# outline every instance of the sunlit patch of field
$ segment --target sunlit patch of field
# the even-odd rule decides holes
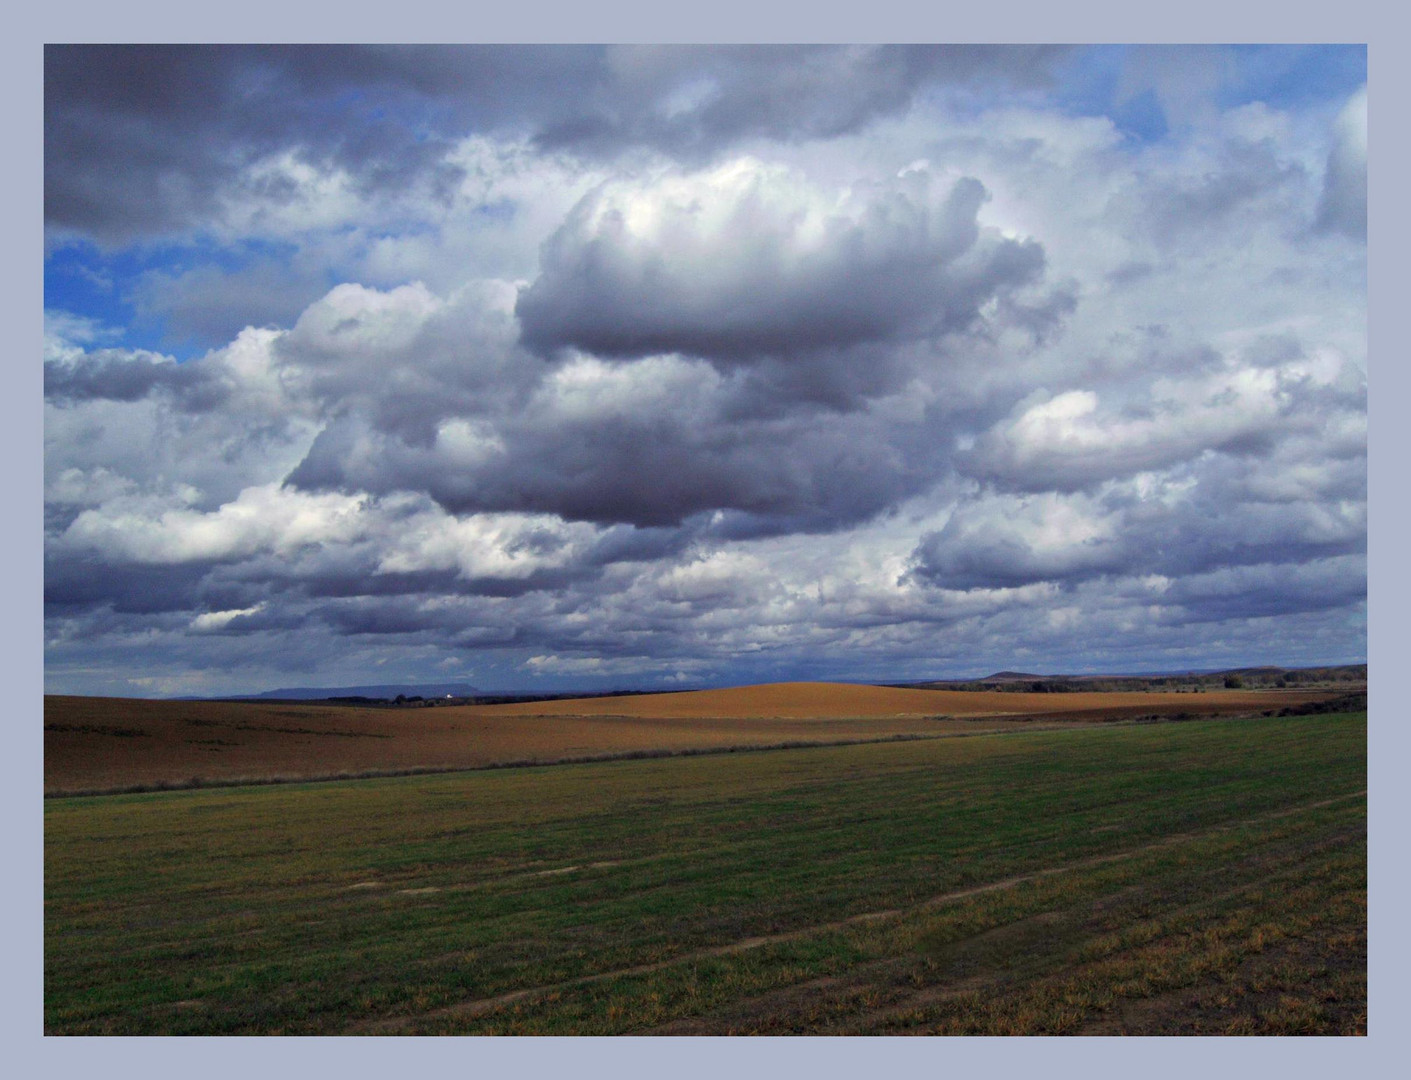
[[[1001,735],[314,784],[45,800],[45,1030],[52,1033],[789,1033],[1361,1033],[1366,1025],[1366,714],[1032,730]]]
[[[158,786],[475,768],[513,763],[569,761],[644,753],[669,753],[948,735],[1024,729],[1037,722],[1090,723],[1157,715],[1205,715],[1270,711],[1330,696],[1328,691],[1228,691],[1197,694],[1161,693],[1016,694],[904,689],[831,683],[791,683],[708,691],[479,706],[379,709],[307,704],[149,701],[55,696],[45,698],[45,790],[53,794]]]

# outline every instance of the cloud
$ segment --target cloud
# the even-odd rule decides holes
[[[656,673],[669,670],[674,681],[680,681],[677,675],[681,668],[698,667],[702,665],[670,661],[659,661],[647,656],[629,656],[606,659],[598,656],[586,657],[566,657],[551,654],[530,656],[522,666],[535,675],[546,674],[580,676],[593,676],[616,675],[640,676],[644,671]]]
[[[1081,501],[1063,499],[1054,494],[1027,498],[981,500],[958,508],[941,530],[923,536],[916,551],[918,577],[952,589],[1010,588],[1047,580],[1085,578],[1122,569],[1132,557],[1125,537],[1111,518]]]
[[[1127,401],[1125,409],[1102,409],[1100,396],[1092,390],[1072,390],[1019,403],[1010,417],[983,434],[961,458],[963,471],[1005,487],[1031,491],[1074,491],[1113,479],[1171,467],[1208,453],[1263,455],[1282,440],[1360,416],[1365,411],[1365,387],[1336,355],[1308,364],[1301,356],[1276,367],[1227,363],[1196,377],[1155,379],[1145,397]],[[1353,380],[1341,390],[1335,383],[1346,374]]]
[[[633,144],[704,155],[744,138],[827,138],[858,130],[878,117],[901,112],[928,85],[960,84],[976,78],[1019,87],[1044,85],[1062,48],[882,47],[605,48],[594,46],[460,46],[454,47],[49,45],[45,51],[45,215],[50,226],[115,244],[134,237],[190,230],[218,218],[231,198],[259,200],[263,213],[277,215],[300,196],[299,169],[332,169],[343,175],[347,192],[365,197],[414,188],[442,198],[466,177],[447,150],[469,134],[535,135],[539,146],[607,156]]]
[[[546,569],[558,569],[582,558],[582,549],[591,544],[596,531],[585,525],[567,525],[556,516],[495,514],[458,518],[430,511],[407,519],[379,560],[378,572],[401,572],[454,569],[465,579],[499,578],[524,579]]]
[[[246,608],[202,613],[191,620],[191,629],[200,632],[215,632],[225,630],[233,621],[245,619],[262,611],[266,605],[262,603]]]
[[[420,443],[382,430],[360,415],[330,421],[288,478],[290,484],[309,491],[424,491],[451,512],[553,513],[568,520],[649,527],[678,525],[699,514],[733,512],[751,517],[764,532],[792,528],[825,529],[866,518],[933,480],[918,424],[900,424],[884,410],[829,414],[812,407],[769,416],[732,418],[730,411],[744,388],[722,379],[700,361],[649,357],[621,367],[587,359],[560,368],[512,416],[445,421]]]
[[[1333,132],[1333,145],[1328,154],[1323,187],[1318,209],[1317,225],[1321,230],[1341,232],[1355,239],[1365,239],[1367,234],[1367,94],[1364,86],[1346,105],[1337,117]]]
[[[81,354],[46,362],[44,369],[45,398],[58,404],[95,399],[130,402],[141,400],[159,392],[171,395],[192,411],[206,411],[219,405],[228,391],[219,381],[219,374],[209,366],[179,365],[170,357],[144,351],[111,351]]]
[[[211,512],[175,508],[158,508],[145,499],[114,499],[99,509],[85,510],[70,524],[59,539],[62,544],[103,552],[108,559],[154,564],[220,561],[241,558],[265,550],[280,554],[290,553],[302,546],[353,538],[359,529],[358,513],[364,500],[333,495],[309,495],[268,485],[244,489],[236,499]]]
[[[602,355],[629,357],[676,351],[729,364],[761,355],[786,355],[958,331],[971,325],[989,299],[1037,280],[1044,266],[1041,246],[981,231],[976,216],[987,195],[981,182],[966,177],[933,195],[929,174],[917,169],[888,185],[860,184],[843,193],[827,191],[780,167],[744,157],[702,173],[608,183],[584,199],[544,247],[541,274],[520,296],[516,309],[529,347],[544,350],[571,346]]]
[[[307,682],[418,681],[454,668],[488,689],[558,689],[819,677],[897,680],[1016,667],[1058,671],[1356,659],[1365,653],[1367,476],[1365,245],[1346,242],[1366,121],[1344,78],[1254,99],[1247,50],[1147,57],[1115,114],[1108,99],[1116,52],[1019,48],[387,49],[54,47],[46,60],[46,212],[50,274],[44,350],[46,675],[50,689],[108,693],[190,686],[218,694]],[[1147,93],[1163,107],[1165,130],[1130,129]]]
[[[444,139],[418,139],[413,120],[461,59],[468,74],[492,75],[516,59],[488,50],[454,56],[376,49],[215,46],[111,46],[51,45],[45,51],[45,214],[52,227],[81,232],[108,243],[193,228],[219,216],[224,202],[243,189],[261,197],[272,212],[299,195],[298,187],[269,172],[270,164],[293,152],[303,163],[331,163],[349,173],[353,185],[364,188],[404,187],[419,176],[445,184]],[[349,94],[361,104],[351,109],[329,106]],[[521,81],[527,74],[529,54],[519,64]]]
[[[1358,500],[1307,492],[1301,501],[1258,502],[1242,498],[1238,485],[1221,476],[1218,466],[1164,477],[1148,474],[1123,482],[1111,482],[1094,494],[987,495],[959,506],[941,529],[923,535],[914,553],[914,574],[923,581],[949,588],[1008,587],[1042,581],[1083,581],[1101,577],[1159,575],[1174,577],[1266,563],[1281,564],[1366,553],[1365,489]]]
[[[418,281],[385,291],[354,284],[339,285],[305,310],[291,329],[272,343],[272,361],[287,392],[313,404],[324,417],[359,412],[384,433],[406,435],[414,446],[424,446],[448,418],[469,419],[480,413],[503,411],[525,396],[542,371],[542,364],[515,347],[517,330],[512,317],[513,287],[501,281],[470,281],[449,297],[438,296]]]
[[[1189,127],[1210,119],[1216,112],[1215,98],[1219,90],[1233,78],[1237,69],[1228,47],[1147,45],[1129,49],[1121,70],[1116,96],[1120,105],[1145,92],[1151,92],[1161,107],[1166,123],[1172,127]]]
[[[46,361],[70,359],[82,355],[84,346],[120,338],[122,333],[120,329],[102,325],[98,320],[59,310],[46,309],[44,313],[44,355]]]
[[[1182,170],[1167,178],[1156,178],[1142,193],[1142,203],[1138,211],[1157,243],[1164,247],[1208,242],[1210,232],[1217,229],[1239,232],[1250,226],[1253,208],[1261,205],[1277,207],[1292,216],[1306,179],[1301,163],[1284,159],[1267,140],[1251,141],[1236,134],[1207,158],[1204,154],[1193,163],[1204,168],[1199,174]]]
[[[1303,563],[1264,564],[1225,568],[1176,580],[1162,599],[1181,606],[1182,613],[1176,617],[1179,622],[1217,622],[1221,620],[1287,616],[1296,613],[1343,609],[1367,601],[1367,570],[1365,553],[1330,557]]]
[[[490,283],[443,300],[418,283],[387,292],[341,285],[305,311],[291,331],[271,339],[268,352],[282,391],[317,405],[323,426],[285,480],[300,490],[388,495],[423,490],[450,512],[555,514],[569,520],[651,527],[679,525],[696,515],[727,510],[748,516],[761,528],[828,528],[873,514],[924,480],[924,456],[903,449],[918,437],[917,412],[906,422],[884,398],[868,399],[906,368],[894,356],[861,381],[837,380],[835,397],[819,399],[827,380],[801,380],[796,390],[778,369],[722,374],[708,363],[674,354],[615,363],[578,353],[551,364],[518,349],[504,286]]]
[[[545,148],[569,148],[581,153],[608,155],[630,146],[648,145],[688,159],[699,159],[743,139],[758,138],[786,141],[835,138],[857,132],[881,118],[902,112],[927,89],[975,82],[1024,87],[1044,86],[1052,77],[1052,67],[1068,50],[1051,46],[972,47],[968,46],[899,46],[811,47],[765,45],[706,48],[630,47],[609,49],[605,57],[608,76],[584,107],[543,124],[536,139]]]
[[[138,320],[162,322],[166,338],[174,342],[194,341],[208,347],[225,345],[248,326],[278,326],[291,324],[307,307],[327,291],[327,284],[320,276],[302,275],[281,260],[263,259],[237,270],[227,271],[215,266],[200,266],[183,272],[149,271],[140,278],[132,296]]]

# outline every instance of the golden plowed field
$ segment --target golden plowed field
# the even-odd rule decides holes
[[[480,706],[387,709],[258,702],[183,702],[55,696],[45,697],[45,791],[50,793],[117,789],[125,786],[311,778],[408,770],[471,768],[522,762],[546,762],[646,752],[672,752],[999,731],[1044,722],[1096,722],[1155,715],[1255,713],[1333,696],[1329,691],[1224,691],[1199,694],[1145,693],[1024,694],[901,689],[828,683],[788,683],[707,691]]]

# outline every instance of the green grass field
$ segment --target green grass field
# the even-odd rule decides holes
[[[45,1031],[63,1033],[1357,1033],[1366,1032],[1366,714],[1142,725],[332,783],[45,801]]]

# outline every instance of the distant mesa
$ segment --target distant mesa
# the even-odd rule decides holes
[[[984,682],[997,681],[1030,680],[1041,679],[1047,677],[1039,675],[1006,670],[994,673],[978,681]]]

